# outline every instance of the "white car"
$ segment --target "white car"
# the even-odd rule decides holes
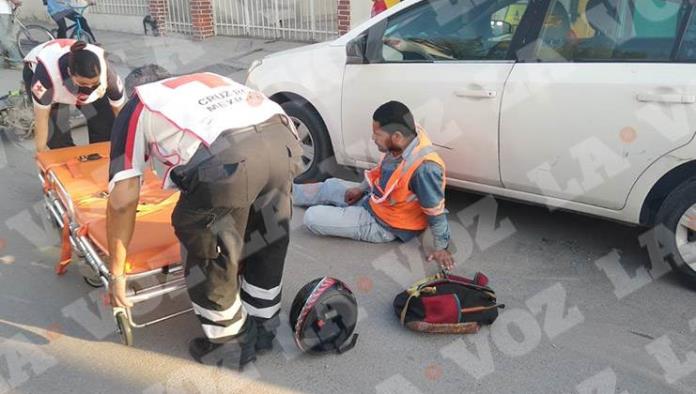
[[[696,11],[689,0],[554,0],[548,1],[508,0],[412,0],[403,2],[359,26],[337,40],[274,54],[252,64],[246,83],[281,104],[295,120],[305,145],[306,170],[299,180],[320,179],[326,175],[322,163],[333,157],[341,166],[370,167],[380,156],[371,139],[372,113],[382,103],[396,99],[409,106],[446,161],[449,186],[590,214],[632,224],[656,227],[652,231],[669,263],[696,281],[696,49]]]

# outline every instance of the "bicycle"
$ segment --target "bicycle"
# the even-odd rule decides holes
[[[35,24],[30,24],[26,25],[18,18],[19,11],[19,7],[16,7],[13,11],[13,23],[17,23],[19,27],[16,37],[16,43],[20,53],[24,57],[35,47],[46,42],[53,40],[55,37],[47,27]]]
[[[20,89],[11,91],[7,94],[0,97],[0,128],[8,129],[20,140],[26,140],[31,138],[34,133],[34,120],[33,107],[22,86]]]
[[[90,44],[96,44],[96,40],[93,34],[85,30],[84,29],[81,22],[82,19],[86,19],[83,14],[90,6],[96,4],[96,3],[92,1],[87,4],[78,6],[70,5],[68,6],[79,15],[72,24],[68,25],[66,31],[66,36],[72,39],[85,41]],[[57,36],[58,29],[56,28],[52,30],[53,36]]]

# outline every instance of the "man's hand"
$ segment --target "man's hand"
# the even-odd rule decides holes
[[[112,307],[125,307],[129,308],[133,306],[133,303],[127,299],[126,294],[126,283],[125,276],[120,276],[114,278],[111,282],[110,286],[110,290],[111,302]]]
[[[441,250],[438,250],[430,254],[427,259],[428,262],[435,260],[442,268],[446,270],[450,270],[454,268],[454,260],[451,253],[445,249]]]
[[[16,7],[20,7],[22,5],[22,1],[20,0],[11,0],[11,1],[14,5]]]
[[[344,197],[345,202],[349,205],[353,205],[358,202],[362,198],[365,193],[366,192],[362,189],[358,187],[354,187],[347,190]]]

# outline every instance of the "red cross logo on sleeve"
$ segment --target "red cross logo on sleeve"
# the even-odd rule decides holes
[[[215,74],[207,73],[201,73],[195,74],[187,75],[165,81],[163,85],[168,87],[174,89],[189,83],[198,82],[203,84],[210,88],[216,88],[221,86],[230,85],[223,78]]]
[[[46,91],[46,89],[43,85],[38,79],[35,84],[32,87],[32,91],[38,99],[42,98]]]

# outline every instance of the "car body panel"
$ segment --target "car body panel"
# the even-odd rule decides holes
[[[283,52],[271,57],[264,58],[261,64],[253,69],[247,78],[247,85],[260,91],[269,98],[280,93],[291,93],[300,97],[316,108],[328,129],[337,161],[342,164],[349,165],[354,163],[345,156],[341,136],[341,96],[343,73],[346,61],[345,48],[334,46],[328,42],[307,47],[297,48],[287,52]]]
[[[696,96],[696,82],[689,76],[695,67],[685,64],[634,63],[525,63],[516,65],[507,83],[503,104],[500,133],[501,145],[501,175],[506,188],[618,210],[624,208],[631,187],[648,167],[668,152],[689,142],[693,138],[696,119],[695,103],[659,102],[660,98],[667,100]]]
[[[372,113],[382,104],[392,100],[403,102],[410,108],[417,123],[423,127],[448,166],[448,174],[454,178],[501,186],[498,164],[498,123],[503,86],[513,66],[513,62],[449,62],[445,63],[380,64],[348,65],[344,76],[342,136],[347,156],[362,162],[378,162],[380,153],[369,137],[372,132]],[[490,97],[481,97],[487,93],[491,93]]]

